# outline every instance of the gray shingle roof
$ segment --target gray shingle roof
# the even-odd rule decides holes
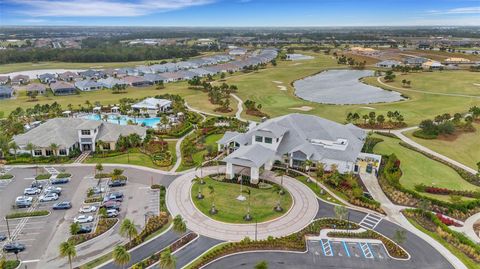
[[[224,161],[232,163],[236,165],[251,167],[255,167],[259,168],[260,167],[275,156],[275,152],[262,146],[258,144],[254,144],[252,145],[244,146],[235,151],[226,157]]]

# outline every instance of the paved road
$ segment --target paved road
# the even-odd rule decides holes
[[[239,241],[246,237],[255,238],[255,230],[257,231],[257,238],[262,239],[272,236],[277,237],[287,235],[295,232],[307,226],[315,216],[318,210],[318,205],[315,194],[305,185],[299,181],[286,176],[284,178],[283,184],[292,196],[294,203],[293,207],[285,214],[281,217],[268,222],[258,223],[257,229],[255,229],[255,223],[249,224],[233,224],[216,221],[210,218],[197,210],[191,199],[191,187],[193,184],[192,180],[196,174],[194,170],[179,177],[171,184],[167,190],[167,206],[172,215],[182,215],[186,221],[188,228],[197,233],[216,239],[230,241]],[[216,165],[215,167],[208,167],[203,169],[203,175],[218,173],[219,169]],[[272,180],[279,184],[280,178],[276,177]],[[222,166],[220,171],[225,171]]]
[[[131,267],[133,264],[137,263],[168,246],[181,237],[171,229],[165,233],[161,236],[149,242],[142,246],[131,251],[131,260],[127,268]],[[122,267],[117,265],[110,261],[110,262],[97,268],[99,269],[121,269]]]
[[[402,246],[409,252],[412,257],[409,261],[401,261],[390,259],[385,259],[381,260],[375,259],[363,259],[351,257],[342,257],[338,256],[328,257],[317,255],[311,252],[305,254],[299,253],[267,252],[263,252],[240,254],[235,255],[216,261],[205,268],[252,268],[260,261],[264,260],[268,261],[271,268],[356,268],[370,268],[374,269],[387,268],[420,268],[445,269],[454,268],[443,256],[427,243],[417,236],[406,230],[406,241]],[[382,219],[374,229],[388,237],[392,237],[396,230],[404,230],[401,227],[389,221]],[[319,200],[319,210],[316,217],[335,217],[332,205]],[[366,213],[353,210],[349,210],[350,214],[350,220],[359,223],[364,219]]]

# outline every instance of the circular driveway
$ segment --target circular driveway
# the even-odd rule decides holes
[[[173,216],[180,215],[184,218],[189,229],[199,234],[217,239],[229,241],[239,241],[247,237],[254,239],[256,229],[257,239],[266,239],[268,236],[279,237],[294,233],[306,227],[316,216],[318,209],[318,202],[315,195],[309,188],[299,181],[289,177],[285,176],[283,182],[283,186],[292,194],[293,204],[292,208],[284,215],[276,219],[270,221],[259,223],[256,226],[254,222],[250,224],[238,224],[226,223],[214,220],[205,215],[198,210],[193,203],[191,196],[191,187],[193,184],[192,180],[195,176],[195,172],[188,172],[173,181],[167,190],[167,207]],[[203,170],[203,176],[218,173],[218,167],[205,167]],[[280,178],[276,177],[272,180],[276,183],[280,183]],[[224,172],[223,166],[220,171]]]

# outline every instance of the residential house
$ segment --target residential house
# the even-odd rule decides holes
[[[97,81],[89,79],[87,79],[85,80],[76,81],[75,83],[75,87],[76,87],[82,91],[92,91],[99,90],[103,88],[103,84],[97,82]]]
[[[0,99],[9,99],[13,97],[13,95],[14,91],[12,87],[3,85],[4,86],[0,86]]]
[[[41,83],[48,84],[55,82],[56,82],[56,75],[51,73],[46,73],[38,75],[38,79],[39,79]]]
[[[28,95],[33,92],[36,92],[36,94],[42,94],[42,95],[46,93],[46,86],[43,84],[37,83],[34,83],[27,85],[26,89],[27,95]]]
[[[139,72],[137,73],[141,75],[144,74],[151,74],[155,72],[151,69],[151,67],[149,66],[142,65],[140,66],[136,66],[136,70]]]
[[[80,77],[77,73],[69,71],[66,71],[66,72],[58,74],[58,79],[63,81],[72,82],[81,79],[81,75]]]
[[[94,70],[90,69],[82,72],[79,72],[79,75],[83,77],[85,79],[95,79],[95,80],[106,77],[106,73],[100,70]]]
[[[394,60],[386,60],[379,62],[375,64],[377,66],[375,67],[386,68],[392,68],[396,66],[401,66],[402,64],[401,62]]]
[[[30,80],[29,76],[25,75],[23,75],[19,74],[11,78],[11,84],[14,85],[24,85],[29,83],[30,81]]]
[[[166,72],[161,74],[161,76],[165,78],[164,82],[172,82],[181,81],[183,78],[183,74],[179,72]]]
[[[156,114],[169,111],[172,105],[172,101],[165,99],[147,98],[131,106],[133,110],[141,112],[145,112],[149,114]]]
[[[0,76],[0,85],[5,85],[9,83],[10,79],[10,77],[8,76]]]
[[[210,73],[210,75],[214,75],[215,73],[211,71],[209,71],[203,68],[196,68],[194,69],[188,70],[194,74],[194,76],[201,77],[205,77],[209,75]]]
[[[108,77],[104,79],[98,79],[100,80],[96,81],[104,87],[110,89],[114,87],[116,85],[129,85],[122,79],[112,77]]]
[[[229,51],[229,55],[237,56],[241,56],[246,54],[247,52],[247,50],[242,48],[234,48],[236,49],[232,49]]]
[[[51,156],[55,155],[62,156],[68,156],[72,150],[77,149],[81,151],[96,151],[96,142],[103,141],[103,150],[115,150],[116,143],[120,135],[125,136],[135,133],[139,135],[142,139],[146,136],[146,128],[134,125],[121,125],[100,121],[90,120],[79,118],[55,118],[49,120],[35,128],[32,129],[23,134],[14,136],[13,139],[20,148],[19,152],[32,154],[34,156]],[[29,152],[26,147],[30,142],[36,147],[33,152]],[[57,152],[53,152],[50,146],[53,142],[60,147]]]
[[[424,63],[423,62],[422,67],[423,69],[434,70],[439,70],[444,68],[444,65],[437,61],[428,61]]]
[[[49,85],[52,91],[55,95],[68,95],[77,94],[77,90],[73,84],[63,81],[58,81]]]
[[[404,64],[405,64],[409,66],[413,66],[418,67],[422,66],[422,64],[428,61],[429,61],[429,59],[421,57],[408,57],[404,59]]]
[[[146,80],[153,83],[153,84],[157,84],[164,81],[165,78],[158,74],[146,74],[142,77]]]
[[[153,83],[140,76],[127,76],[122,79],[128,84],[128,85],[136,87],[141,87],[153,85]]]
[[[139,71],[134,68],[128,67],[124,68],[119,68],[117,71],[117,75],[118,77],[121,73],[123,77],[128,76],[137,76],[141,73]]]
[[[323,163],[326,170],[330,170],[334,164],[340,173],[356,172],[359,168],[357,162],[367,135],[365,131],[352,124],[344,125],[312,115],[295,113],[267,120],[252,128],[247,133],[228,132],[217,142],[220,150],[224,150],[227,156],[223,159],[226,163],[226,177],[232,179],[238,171],[233,166],[250,169],[251,183],[258,184],[260,169],[270,170],[276,160],[292,168],[302,168],[309,159],[312,163],[312,168],[315,168],[317,163]]]
[[[454,65],[463,64],[470,64],[472,63],[469,59],[457,57],[450,57],[452,58],[448,58],[443,61],[444,64],[456,64]]]

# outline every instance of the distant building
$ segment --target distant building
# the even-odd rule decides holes
[[[472,63],[469,59],[456,57],[450,57],[452,58],[448,58],[443,61],[444,64],[470,64]]]
[[[30,82],[30,78],[28,76],[24,75],[17,75],[11,78],[11,84],[14,85],[19,85],[28,84]]]
[[[42,95],[46,93],[46,86],[44,84],[36,83],[32,83],[27,86],[26,89],[27,94],[34,92],[36,92],[38,94],[42,94]]]
[[[63,81],[72,82],[77,80],[81,78],[77,73],[69,71],[66,71],[66,72],[58,74],[58,79]]]
[[[404,59],[404,64],[408,65],[409,66],[414,66],[418,67],[422,66],[422,64],[428,61],[429,61],[429,59],[421,57],[408,57]]]
[[[55,95],[69,95],[76,94],[77,92],[77,90],[73,84],[67,82],[61,81],[60,81],[50,84],[50,87],[52,91]]]
[[[98,79],[106,77],[106,73],[100,70],[94,70],[90,69],[82,72],[79,72],[79,75],[83,77],[85,79]]]
[[[112,88],[116,85],[129,85],[122,79],[120,79],[112,77],[110,77],[103,79],[99,79],[97,82],[103,86],[103,87],[111,89]]]
[[[9,99],[13,96],[13,92],[14,92],[12,87],[8,86],[0,86],[0,99]]]
[[[140,76],[127,76],[122,79],[128,84],[128,85],[136,87],[141,87],[153,85],[153,83]]]
[[[428,61],[424,63],[423,62],[422,67],[423,69],[436,70],[443,69],[444,65],[443,66],[440,62],[434,61]]]
[[[242,48],[234,48],[236,49],[232,49],[229,51],[229,55],[237,56],[241,56],[246,54],[247,52],[247,50]]]
[[[146,80],[153,83],[153,84],[157,84],[164,81],[164,79],[161,75],[157,74],[146,74],[142,77]]]
[[[46,73],[38,75],[38,79],[39,79],[41,83],[43,83],[47,84],[56,82],[56,75],[54,74],[49,73]]]
[[[76,87],[82,91],[92,91],[99,90],[103,88],[103,84],[97,82],[93,80],[88,79],[86,80],[76,81],[75,83],[75,87]]]
[[[393,60],[385,60],[380,62],[379,62],[375,64],[377,66],[375,67],[386,68],[391,68],[395,66],[399,66],[403,64],[399,61]]]

